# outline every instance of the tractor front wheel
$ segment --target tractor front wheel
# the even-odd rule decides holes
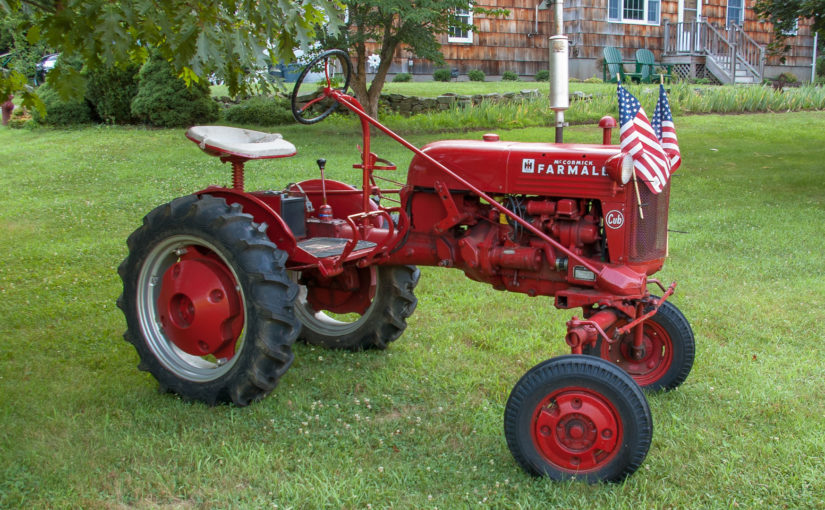
[[[639,357],[633,355],[633,331],[629,332],[610,345],[600,337],[595,344],[583,347],[583,353],[599,357],[617,365],[630,375],[646,391],[672,390],[683,383],[692,369],[695,353],[695,341],[692,329],[688,321],[677,307],[667,300],[652,317],[643,323],[642,349]],[[621,321],[614,327],[620,327],[626,323]],[[612,329],[608,329],[607,334],[612,335]]]
[[[516,461],[529,473],[554,479],[580,479],[591,483],[601,481],[618,482],[634,472],[645,458],[652,440],[652,419],[646,398],[640,388],[626,373],[606,361],[589,356],[567,355],[542,362],[526,373],[513,388],[505,407],[504,426],[507,444]]]
[[[333,349],[345,349],[353,351],[368,349],[385,349],[389,343],[397,339],[407,327],[406,320],[415,310],[417,303],[414,291],[420,276],[420,270],[414,266],[371,266],[359,269],[350,268],[351,274],[347,280],[342,276],[331,282],[313,280],[303,281],[300,273],[291,273],[293,280],[301,285],[295,304],[295,314],[303,326],[299,337],[310,344]],[[350,283],[340,283],[345,279]]]
[[[213,405],[219,402],[232,402],[241,406],[262,398],[274,388],[293,360],[291,348],[298,334],[298,323],[291,308],[298,289],[289,279],[284,268],[286,256],[266,236],[264,226],[258,224],[236,204],[229,205],[222,199],[206,195],[181,197],[150,212],[142,226],[128,238],[129,254],[119,268],[124,291],[118,303],[127,320],[126,340],[133,344],[140,358],[139,368],[150,372],[158,381],[162,389]]]

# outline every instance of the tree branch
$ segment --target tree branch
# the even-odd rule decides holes
[[[54,13],[58,12],[62,7],[59,1],[53,5],[47,5],[43,3],[32,0],[21,0],[21,3],[29,5],[38,9],[45,12]]]

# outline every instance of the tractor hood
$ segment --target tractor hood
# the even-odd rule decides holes
[[[574,144],[530,143],[499,141],[497,135],[485,135],[485,140],[450,140],[436,142],[426,145],[422,151],[483,191],[490,193],[566,196],[592,196],[595,190],[610,194],[615,193],[615,182],[608,174],[605,162],[621,153],[619,146]],[[452,190],[466,190],[466,186],[444,174],[444,172],[417,154],[410,163],[407,184],[420,188],[433,188],[437,180]]]

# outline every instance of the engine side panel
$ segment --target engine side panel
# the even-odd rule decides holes
[[[501,141],[449,140],[428,144],[423,151],[475,186],[488,193],[519,194],[574,197],[611,196],[622,191],[607,174],[604,162],[621,152],[618,146],[508,142]],[[424,188],[433,188],[435,181],[441,182],[453,190],[467,190],[466,186],[448,176],[440,169],[423,158],[416,155],[411,162],[407,181],[409,185]]]

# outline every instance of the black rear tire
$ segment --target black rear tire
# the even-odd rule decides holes
[[[350,320],[344,320],[314,309],[307,299],[307,288],[302,286],[295,304],[295,315],[302,324],[300,338],[312,345],[317,345],[332,349],[345,349],[353,351],[360,351],[366,349],[385,349],[389,343],[399,338],[407,326],[406,320],[414,311],[417,305],[414,289],[420,277],[420,270],[414,266],[373,266],[358,271],[376,271],[375,295],[366,311],[361,315]],[[367,288],[360,292],[368,292]]]
[[[144,224],[128,238],[129,254],[119,268],[124,290],[117,303],[126,316],[127,328],[124,338],[134,346],[140,358],[139,369],[149,371],[159,382],[161,389],[212,405],[223,401],[243,406],[262,398],[272,391],[293,360],[291,348],[300,328],[292,310],[297,288],[288,278],[284,266],[287,256],[272,243],[265,234],[266,226],[258,224],[236,204],[228,205],[223,199],[206,195],[181,197],[146,214]],[[181,267],[193,269],[206,278],[177,278]],[[219,327],[209,327],[214,309],[227,315]],[[230,301],[234,303],[234,312],[215,304]],[[221,282],[210,286],[199,280]],[[210,341],[221,346],[212,348],[207,345]],[[203,353],[196,350],[203,345]]]
[[[601,359],[583,355],[566,355],[544,361],[527,372],[514,387],[507,401],[504,418],[505,435],[509,449],[520,466],[529,473],[557,480],[574,479],[590,482],[619,482],[636,471],[645,458],[651,443],[653,430],[651,413],[645,396],[637,384],[619,368]]]

